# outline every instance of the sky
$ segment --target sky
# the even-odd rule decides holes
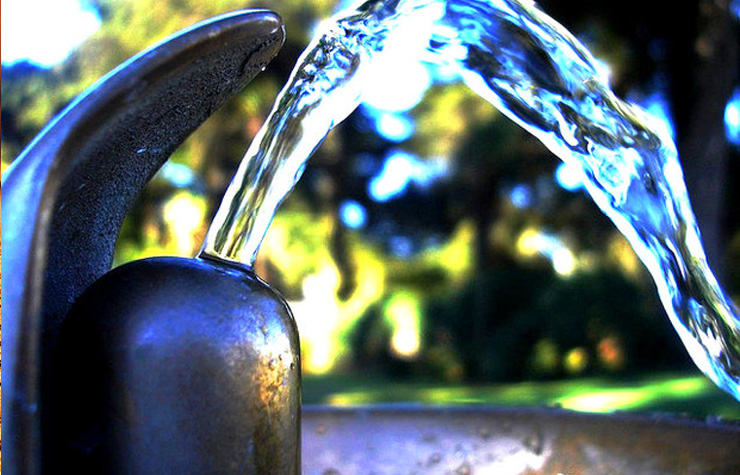
[[[0,4],[1,11],[0,18],[0,47],[2,64],[7,65],[24,60],[32,62],[42,67],[52,67],[67,58],[74,49],[98,29],[101,22],[98,14],[85,0],[3,0]]]

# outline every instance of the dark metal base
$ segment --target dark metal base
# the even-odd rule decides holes
[[[300,350],[294,321],[285,301],[250,271],[216,261],[179,258],[155,258],[133,262],[117,268],[100,278],[76,301],[62,325],[51,371],[55,380],[45,455],[47,471],[62,474],[217,474],[294,475],[300,472]]]
[[[281,47],[284,36],[282,20],[272,12],[264,11],[237,11],[191,27],[127,61],[80,96],[39,134],[3,176],[2,185],[2,241],[7,245],[2,265],[3,367],[3,467],[7,473],[41,474],[43,422],[52,395],[48,393],[48,367],[57,332],[72,302],[90,285],[110,268],[115,243],[124,215],[142,188],[187,136],[260,72]]]

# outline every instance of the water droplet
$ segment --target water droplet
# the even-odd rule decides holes
[[[486,427],[481,427],[478,432],[480,437],[485,440],[489,439],[491,436],[491,432],[490,428]]]

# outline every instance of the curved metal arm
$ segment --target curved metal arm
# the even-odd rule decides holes
[[[84,289],[110,268],[114,246],[125,214],[138,193],[187,136],[264,68],[279,50],[284,39],[283,24],[276,14],[266,11],[239,11],[202,22],[168,39],[129,60],[91,87],[45,128],[2,177],[2,239],[6,245],[2,291],[4,364],[3,371],[3,425],[5,469],[12,473],[40,473],[44,407],[47,403],[45,373],[50,350],[55,344],[58,327],[72,302]]]

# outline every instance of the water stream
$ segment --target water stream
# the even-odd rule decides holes
[[[520,0],[373,0],[342,12],[324,24],[302,55],[262,129],[251,144],[209,230],[201,254],[252,264],[278,205],[294,187],[313,152],[333,127],[346,118],[360,103],[373,69],[398,36],[419,46],[407,49],[410,61],[423,60],[454,68],[467,86],[544,143],[560,159],[583,170],[587,192],[628,240],[651,274],[669,318],[698,367],[718,385],[740,401],[740,322],[737,309],[723,292],[707,264],[673,140],[658,122],[638,107],[623,102],[612,93],[595,59],[570,33],[530,2]]]

